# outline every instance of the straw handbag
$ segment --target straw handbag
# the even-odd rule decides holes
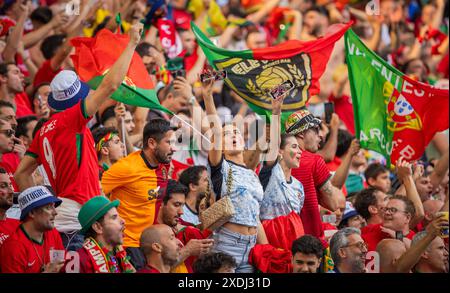
[[[211,196],[211,192],[208,192],[207,196],[202,200],[207,208],[207,209],[200,213],[199,217],[202,224],[202,229],[208,229],[212,231],[216,230],[231,219],[235,213],[234,207],[230,197],[232,181],[232,171],[230,166],[227,181],[227,193],[219,200],[214,203],[209,207],[210,200]]]

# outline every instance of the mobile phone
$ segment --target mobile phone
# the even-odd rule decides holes
[[[221,70],[213,72],[215,73],[214,75],[215,81],[222,80],[224,80],[227,76],[227,72],[224,70]]]
[[[322,218],[322,222],[326,223],[335,224],[336,222],[336,215],[334,214],[330,214],[332,215],[323,215]]]
[[[292,81],[290,80],[288,80],[284,82],[270,91],[270,95],[271,95],[273,99],[275,99],[288,92],[294,88],[294,85]]]
[[[213,75],[211,71],[206,71],[200,74],[200,81],[203,83],[213,78]]]
[[[204,73],[200,74],[200,81],[203,83],[209,80],[214,79],[214,81],[223,80],[227,77],[227,73],[225,70],[221,70],[217,71],[211,70],[213,71],[205,71]]]
[[[172,76],[175,80],[178,76],[185,77],[186,75],[186,73],[184,69],[181,69],[177,70],[171,71]]]
[[[328,125],[331,121],[331,119],[333,112],[334,114],[334,103],[330,102],[326,102],[328,103],[324,103],[324,105],[325,121]]]

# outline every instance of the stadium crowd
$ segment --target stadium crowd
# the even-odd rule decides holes
[[[320,93],[310,97],[305,108],[291,114],[287,120],[280,122],[284,94],[271,100],[272,120],[269,126],[223,80],[199,79],[208,62],[191,29],[191,21],[197,24],[217,46],[236,51],[269,47],[290,40],[314,41],[323,36],[331,24],[354,22],[352,29],[369,48],[410,78],[442,88],[449,88],[448,38],[449,18],[447,0],[96,0],[0,0],[0,273],[7,273],[250,273],[255,272],[274,273],[448,273],[449,150],[448,130],[436,134],[420,160],[410,162],[401,157],[393,166],[386,166],[386,157],[361,147],[357,137],[343,38],[337,41],[320,82]],[[129,41],[120,56],[103,76],[95,90],[75,70],[73,37],[94,37],[104,29],[129,35]],[[127,78],[127,71],[138,54],[154,86],[160,105],[169,111],[128,105],[110,98]],[[214,230],[204,226],[202,214],[224,198],[234,207],[234,213]],[[334,112],[326,118],[325,103],[334,104]],[[168,46],[165,37],[172,32],[176,35]],[[369,1],[373,6],[370,14],[365,8]],[[245,125],[244,129],[237,127],[237,120]],[[167,31],[166,22],[175,30]]]

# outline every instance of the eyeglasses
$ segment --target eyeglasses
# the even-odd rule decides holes
[[[5,130],[0,130],[0,134],[1,133],[5,134],[5,136],[10,137],[14,136],[15,132],[13,129],[9,129]]]
[[[398,212],[407,213],[409,212],[398,210],[397,208],[393,207],[389,208],[387,207],[383,209],[384,213],[389,212],[393,214],[397,213]]]
[[[343,247],[350,247],[354,246],[358,247],[361,250],[367,250],[368,248],[367,244],[364,242],[355,242],[357,243],[350,244],[346,246]]]

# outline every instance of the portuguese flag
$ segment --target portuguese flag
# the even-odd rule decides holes
[[[449,129],[449,91],[435,88],[429,85],[416,81],[405,75],[390,65],[365,46],[353,31],[349,30],[345,35],[345,44],[355,121],[356,133],[362,147],[378,152],[386,157],[388,166],[395,164],[401,155],[408,161],[416,160],[420,158],[429,142],[437,132]]]
[[[125,35],[115,34],[106,29],[102,29],[94,38],[84,37],[78,37],[71,40],[72,44],[75,48],[75,54],[71,56],[76,71],[82,81],[87,82],[92,89],[97,89],[106,74],[120,56],[126,47],[129,41],[129,36]],[[149,108],[158,109],[170,114],[172,114],[170,111],[160,105],[153,83],[146,69],[140,56],[136,53],[134,53],[128,72],[119,89],[110,97],[115,100],[130,105]]]
[[[232,51],[216,47],[195,24],[191,23],[192,29],[211,66],[216,70],[225,70],[227,74],[225,83],[249,104],[250,108],[260,115],[264,115],[270,119],[271,113],[271,97],[268,91],[285,82],[291,81],[294,87],[284,101],[282,118],[283,122],[289,114],[304,107],[310,96],[319,94],[319,80],[325,69],[335,43],[342,37],[351,24],[339,24],[331,26],[324,37],[311,41],[302,41],[294,40],[285,42],[276,46],[252,50]]]

